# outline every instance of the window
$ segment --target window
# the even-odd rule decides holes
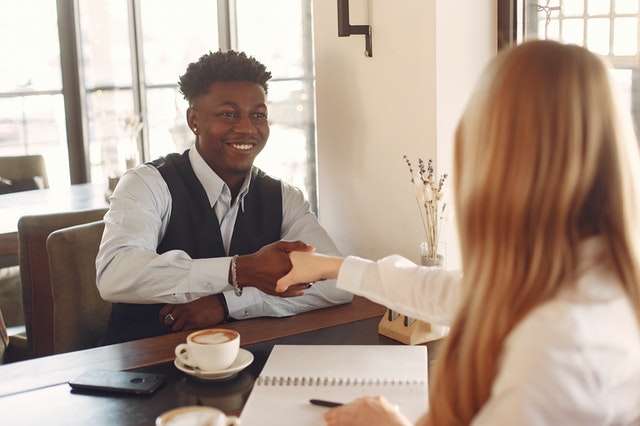
[[[69,181],[64,105],[56,12],[56,2],[51,0],[35,0],[28,2],[10,2],[3,0],[5,4],[0,15],[0,29],[4,42],[0,44],[0,56],[4,58],[0,66],[0,155],[8,156],[39,153],[45,155],[50,171],[49,179],[51,187]]]
[[[259,58],[272,73],[273,77],[269,84],[269,114],[271,125],[271,131],[268,144],[256,160],[256,165],[302,189],[306,188],[308,198],[314,207],[316,203],[316,174],[315,170],[316,158],[315,143],[307,143],[315,140],[314,98],[315,84],[312,53],[311,1],[275,0],[259,1],[236,1],[238,49],[249,52],[262,52]],[[291,31],[283,32],[278,26],[287,26]],[[256,27],[259,31],[250,31]]]
[[[81,79],[85,95],[83,101],[86,112],[91,181],[106,181],[109,175],[116,175],[144,160],[150,160],[171,152],[181,152],[193,142],[193,136],[185,124],[186,103],[178,92],[177,81],[189,63],[199,58],[204,53],[218,48],[217,6],[209,0],[182,0],[179,5],[173,0],[109,0],[106,9],[104,3],[90,0],[78,0],[80,36],[80,59]],[[144,124],[140,129],[138,122]]]
[[[516,42],[534,38],[559,40],[564,43],[576,44],[587,48],[595,53],[605,56],[612,65],[612,75],[620,85],[622,93],[635,121],[636,130],[640,129],[640,111],[637,107],[640,101],[639,27],[640,21],[639,0],[499,0],[499,34],[505,35],[511,28],[511,37],[504,37]]]
[[[314,99],[314,82],[311,35],[311,0],[217,0],[102,0],[33,0],[26,6],[5,7],[0,20],[4,39],[23,40],[28,45],[4,43],[0,49],[4,58],[14,58],[0,65],[0,155],[44,153],[52,186],[86,181],[105,182],[110,175],[119,174],[134,164],[174,152],[181,152],[193,143],[193,136],[186,125],[186,102],[178,91],[177,82],[189,64],[208,51],[232,49],[245,51],[265,64],[274,76],[268,85],[271,133],[268,144],[256,161],[257,166],[303,189],[314,207],[316,202]]]

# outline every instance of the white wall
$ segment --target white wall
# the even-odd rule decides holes
[[[364,36],[337,37],[337,9],[335,0],[315,0],[313,9],[317,112],[319,197],[319,218],[343,253],[377,258],[393,253],[399,253],[417,262],[419,258],[419,244],[424,238],[408,170],[402,157],[406,154],[413,160],[432,158],[437,161],[439,172],[450,172],[453,134],[460,112],[479,73],[495,52],[495,0],[350,0],[350,25],[371,25],[373,34],[373,58],[364,56]],[[459,257],[453,223],[442,233],[447,246],[448,267],[459,267]]]

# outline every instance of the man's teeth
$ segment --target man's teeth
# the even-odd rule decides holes
[[[233,144],[232,146],[237,149],[242,150],[247,150],[251,149],[253,145],[251,144]]]

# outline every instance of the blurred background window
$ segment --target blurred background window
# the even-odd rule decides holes
[[[2,0],[2,10],[0,17],[0,30],[3,41],[0,45],[0,55],[3,59],[0,63],[0,156],[10,156],[28,154],[43,154],[51,166],[49,177],[50,186],[67,183],[69,179],[64,105],[56,8],[56,0],[34,0],[26,2],[16,2],[8,0]]]
[[[311,0],[113,0],[31,0],[24,2],[1,0],[0,29],[3,39],[17,42],[0,44],[0,52],[5,59],[0,66],[0,155],[44,154],[51,187],[91,181],[106,183],[109,177],[119,175],[130,167],[172,152],[182,152],[195,141],[185,121],[187,104],[178,90],[177,81],[189,64],[210,51],[234,49],[244,51],[264,63],[273,74],[268,93],[271,130],[269,142],[255,164],[268,172],[301,188],[316,209],[317,205],[314,109],[314,71],[312,49]]]
[[[516,33],[518,42],[529,39],[552,39],[567,43],[583,46],[600,55],[605,56],[612,66],[611,73],[620,86],[625,102],[632,114],[637,132],[640,127],[640,87],[639,22],[639,0],[508,0],[514,3],[517,17],[517,28]]]

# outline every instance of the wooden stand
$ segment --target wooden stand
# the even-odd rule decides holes
[[[379,334],[383,335],[407,345],[413,345],[420,344],[439,339],[444,336],[431,330],[431,324],[416,320],[411,325],[405,326],[405,315],[398,315],[396,319],[390,320],[390,311],[387,309],[380,322],[378,328]]]

